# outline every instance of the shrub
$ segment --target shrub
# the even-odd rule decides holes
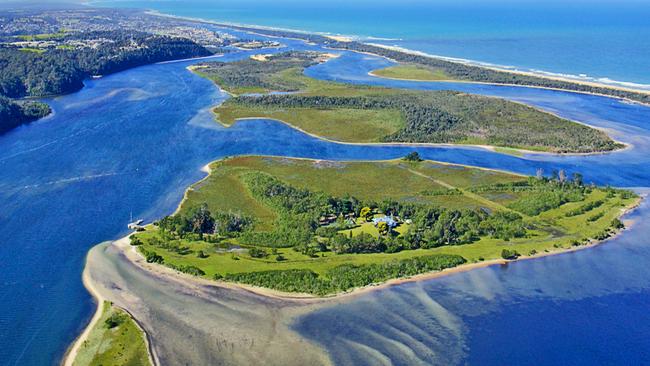
[[[418,162],[422,161],[421,157],[419,156],[418,152],[414,151],[406,155],[402,160],[414,162]]]
[[[268,256],[268,254],[266,250],[257,247],[253,247],[248,250],[249,255],[253,258],[264,258]]]
[[[112,313],[105,321],[105,326],[109,329],[115,328],[116,327],[122,324],[126,321],[126,316],[122,314],[116,313]]]
[[[520,255],[517,251],[508,249],[503,249],[501,253],[501,257],[504,259],[508,260],[512,260],[517,259]]]
[[[130,245],[134,246],[138,246],[143,244],[143,242],[136,236],[131,236],[130,239]]]
[[[143,254],[145,258],[148,263],[156,263],[160,264],[164,263],[164,259],[163,257],[159,255],[154,251],[143,250]]]
[[[611,227],[615,229],[621,229],[625,228],[625,226],[621,220],[617,218],[616,218],[612,220]]]

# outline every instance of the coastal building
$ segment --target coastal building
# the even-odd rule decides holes
[[[388,216],[384,215],[379,217],[373,218],[372,223],[376,226],[381,222],[385,222],[388,226],[391,229],[397,226],[397,222],[393,216]]]

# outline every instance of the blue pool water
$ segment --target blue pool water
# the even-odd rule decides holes
[[[217,158],[239,154],[265,154],[329,159],[383,159],[403,156],[414,148],[403,146],[366,146],[339,144],[318,140],[270,120],[247,120],[227,130],[214,122],[208,108],[226,97],[209,82],[185,70],[192,61],[145,66],[89,82],[81,92],[51,100],[55,115],[0,136],[0,259],[3,267],[0,283],[0,364],[39,365],[56,363],[93,312],[93,304],[80,279],[85,254],[92,245],[124,234],[130,215],[149,221],[173,211],[187,186],[201,177],[200,167]],[[614,244],[570,255],[520,263],[504,268],[490,268],[438,280],[384,290],[306,316],[296,323],[296,329],[346,360],[374,360],[366,354],[376,347],[398,363],[409,358],[406,343],[416,350],[433,349],[429,360],[482,363],[484,350],[499,347],[506,352],[487,355],[523,364],[542,353],[529,339],[542,336],[549,348],[571,347],[574,351],[588,345],[597,350],[594,357],[617,354],[627,343],[648,349],[648,319],[644,312],[650,291],[645,268],[650,260],[646,220],[650,215],[646,208],[635,214],[639,224]],[[523,101],[583,122],[606,128],[619,140],[635,144],[632,149],[610,155],[561,157],[537,155],[520,158],[473,148],[416,148],[426,158],[502,169],[531,174],[539,167],[583,172],[587,180],[602,184],[644,187],[649,183],[650,108],[606,98],[545,90],[481,85],[398,82],[369,77],[367,71],[387,60],[347,52],[337,59],[306,71],[318,78],[426,89],[449,88]],[[322,335],[353,334],[356,345],[343,352],[339,340]],[[359,328],[365,303],[378,307],[374,320]],[[395,335],[393,344],[380,337],[386,331],[388,326]],[[286,41],[289,48],[311,48],[296,41]],[[223,57],[227,60],[248,56],[247,51]],[[439,348],[428,340],[432,338],[446,342]],[[603,333],[594,333],[594,327],[608,329]],[[646,360],[640,351],[634,361]],[[542,321],[552,334],[539,327]],[[545,295],[534,295],[537,288]]]
[[[531,0],[514,1],[510,0],[410,0],[406,1],[368,0],[345,1],[341,0],[320,0],[310,1],[288,0],[269,1],[261,0],[178,0],[158,1],[136,0],[94,0],[92,5],[149,8],[170,14],[214,20],[361,36],[374,42],[403,47],[432,54],[466,59],[529,70],[541,70],[554,73],[578,75],[584,74],[596,79],[607,79],[644,84],[650,84],[650,3],[646,0],[549,0],[545,1]]]

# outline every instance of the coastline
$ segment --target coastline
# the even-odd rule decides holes
[[[157,267],[161,267],[170,271],[172,275],[187,277],[193,281],[200,281],[209,285],[236,288],[256,293],[264,296],[302,301],[318,302],[352,296],[406,283],[433,279],[495,265],[504,265],[510,262],[533,259],[573,252],[594,247],[605,243],[623,233],[625,229],[617,231],[611,238],[578,247],[538,254],[534,256],[523,256],[514,261],[498,259],[483,262],[466,264],[446,270],[418,275],[412,277],[389,280],[380,284],[363,287],[328,297],[303,296],[299,294],[288,293],[257,287],[203,279],[181,273],[160,265],[151,265]],[[103,301],[88,279],[87,270],[84,268],[83,279],[84,285],[96,300],[98,304],[96,312],[87,327],[75,341],[65,356],[65,365],[71,365],[79,348],[101,315],[101,305]],[[427,146],[476,147],[494,151],[495,147],[487,145],[432,144],[422,143],[348,143],[331,140],[308,133],[284,121],[277,120],[309,135],[328,141],[345,144],[362,145],[376,144],[384,145]],[[621,151],[630,147],[627,143],[625,148],[608,152],[564,154],[514,149],[514,150],[532,154],[573,155],[593,155]],[[621,215],[625,214],[635,209],[641,200],[639,200],[634,207],[627,208]],[[127,236],[119,240],[126,242],[125,252],[129,247]],[[209,164],[201,169],[209,174]],[[136,255],[141,256],[135,247],[131,247]],[[609,98],[622,99],[611,96],[602,95]],[[580,92],[557,89],[563,91],[579,93]],[[611,87],[606,84],[602,84],[603,87]],[[541,87],[525,86],[535,88]],[[199,182],[195,182],[191,187]]]
[[[622,234],[629,228],[637,223],[630,220],[625,220],[626,224],[624,229],[619,229],[606,239],[598,241],[594,240],[587,244],[575,247],[566,248],[540,253],[530,256],[522,256],[514,260],[507,260],[499,258],[473,263],[467,263],[456,267],[434,272],[430,272],[402,278],[396,278],[343,292],[320,297],[312,294],[292,293],[238,283],[211,280],[182,273],[160,264],[148,263],[135,246],[131,246],[129,238],[131,233],[109,244],[119,250],[127,260],[139,268],[159,276],[181,279],[188,284],[203,285],[242,291],[271,299],[290,301],[296,303],[306,305],[325,303],[353,297],[387,288],[404,284],[435,279],[483,268],[558,255],[571,253],[592,248],[606,243]],[[71,366],[80,347],[100,317],[102,304],[104,300],[92,283],[88,267],[84,267],[83,283],[97,303],[97,309],[92,319],[81,334],[67,351],[61,364],[67,366]],[[132,316],[133,320],[143,332],[150,359],[153,365],[159,364],[148,336],[138,321]],[[179,204],[176,213],[180,208],[185,199],[187,192],[210,175],[210,165],[217,161],[216,160],[207,164],[200,169],[208,175],[186,188],[183,199]],[[619,218],[635,210],[647,196],[642,194],[634,204],[621,210]],[[456,165],[460,164],[443,163],[441,164]],[[487,168],[479,168],[489,170],[496,170]]]
[[[76,338],[72,344],[67,350],[60,363],[61,366],[73,366],[78,354],[80,348],[88,338],[91,332],[101,318],[104,304],[107,300],[98,290],[93,284],[88,266],[85,263],[82,278],[82,282],[84,286],[91,295],[96,304],[96,309],[93,316],[80,335]],[[147,333],[135,317],[126,309],[120,308],[123,311],[131,318],[136,326],[142,333],[150,364],[156,366],[160,364],[155,356],[149,337]],[[129,234],[120,240],[127,240],[133,234]]]
[[[637,88],[623,85],[620,84],[631,82],[617,81],[612,80],[612,83],[606,83],[593,80],[586,80],[580,77],[574,77],[545,71],[519,70],[508,67],[486,63],[484,62],[430,54],[424,52],[401,47],[368,42],[366,44],[402,53],[447,61],[455,63],[478,67],[490,70],[525,76],[531,76],[543,78],[551,80],[560,81],[596,87],[603,87],[623,91],[650,94],[650,89],[641,87]],[[500,84],[480,82],[464,81],[471,83],[520,86],[525,86],[518,84]],[[397,63],[401,62],[384,56],[380,56]],[[556,89],[572,92],[580,92],[558,88]],[[542,88],[555,89],[546,87],[536,87]],[[639,86],[645,86],[643,83]],[[532,88],[537,86],[528,86]]]
[[[498,86],[517,87],[548,90],[597,96],[601,97],[610,98],[628,103],[636,104],[650,107],[650,103],[645,103],[627,98],[610,95],[606,94],[591,92],[549,87],[531,85],[504,83],[497,83],[476,81],[464,80],[426,80],[406,78],[398,78],[382,76],[375,73],[378,69],[367,72],[367,75],[378,78],[400,81],[422,82],[441,83],[460,83]],[[560,77],[556,78],[552,78],[532,73],[520,72],[527,76],[531,76],[544,78],[594,87],[606,88],[628,92],[641,93],[650,95],[650,91],[639,89],[629,89],[610,86],[608,84],[588,83],[581,83],[569,78],[564,79]],[[387,57],[369,53],[366,54],[384,58],[398,64],[405,64]],[[517,72],[492,68],[495,71],[518,73]],[[351,52],[365,53],[366,52],[352,51]],[[480,67],[488,68],[483,66]]]
[[[333,34],[329,33],[251,24],[243,24],[192,17],[188,17],[165,13],[151,9],[147,9],[143,12],[149,15],[175,19],[198,23],[209,24],[224,28],[231,28],[236,27],[243,31],[272,38],[282,38],[298,40],[308,43],[311,42],[303,38],[283,37],[259,33],[261,31],[275,31],[290,32],[298,34],[319,36],[342,42],[356,41],[362,43],[395,51],[468,65],[504,72],[521,75],[532,76],[558,81],[562,81],[596,87],[608,88],[623,91],[650,94],[650,89],[638,88],[622,85],[626,83],[636,84],[631,82],[613,80],[609,83],[595,81],[584,80],[578,76],[574,78],[543,70],[533,71],[514,70],[510,67],[492,64],[480,61],[428,54],[424,52],[400,47],[361,41],[357,36]],[[598,95],[616,99],[620,99],[644,105],[648,104],[609,95],[576,91],[558,88],[559,89],[547,88],[553,90]],[[517,84],[500,84],[484,83],[493,85],[526,86]],[[383,57],[392,61],[396,61],[384,56],[368,53],[375,56]],[[481,82],[465,81],[469,83],[483,83]],[[533,88],[543,88],[545,87],[527,86]],[[353,52],[367,53],[363,52],[349,50]],[[337,50],[341,49],[331,48]]]

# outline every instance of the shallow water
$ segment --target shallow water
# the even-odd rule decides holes
[[[239,154],[265,154],[328,159],[382,159],[400,157],[414,149],[406,146],[367,146],[338,144],[315,139],[271,120],[247,120],[227,130],[214,122],[209,107],[226,97],[208,81],[192,74],[185,69],[192,61],[145,66],[89,82],[81,92],[51,100],[55,115],[0,136],[0,239],[0,257],[3,273],[0,283],[0,359],[2,364],[39,365],[56,363],[93,311],[93,304],[80,279],[86,252],[93,244],[123,235],[131,216],[149,221],[174,211],[186,187],[204,175],[199,169],[211,160]],[[359,309],[376,299],[378,308],[395,295],[394,290],[411,300],[411,289],[437,298],[439,293],[465,294],[454,298],[454,307],[433,305],[435,316],[423,316],[426,327],[402,327],[399,333],[419,341],[431,337],[444,338],[449,345],[436,348],[431,360],[476,360],[494,341],[506,350],[514,349],[511,360],[515,362],[538,351],[520,338],[503,333],[505,324],[493,321],[502,313],[518,320],[507,327],[534,336],[531,312],[554,315],[572,311],[574,302],[554,302],[556,309],[549,306],[548,298],[528,298],[527,304],[484,300],[494,316],[467,316],[477,304],[461,285],[467,281],[483,283],[482,292],[499,294],[513,282],[523,288],[535,288],[536,279],[529,274],[554,278],[563,273],[551,265],[547,271],[537,263],[552,263],[573,258],[574,273],[592,274],[586,277],[567,278],[579,298],[593,303],[580,306],[583,319],[598,318],[600,326],[616,329],[621,320],[600,311],[598,300],[580,289],[598,287],[613,297],[608,308],[626,301],[628,307],[622,317],[637,315],[646,308],[648,290],[645,284],[621,289],[629,280],[627,268],[638,268],[648,263],[644,255],[625,255],[632,250],[648,251],[647,235],[623,235],[629,246],[613,245],[561,257],[519,263],[507,268],[525,268],[521,271],[509,270],[508,276],[497,276],[499,269],[482,270],[441,280],[409,285],[359,298],[358,302],[327,309],[302,320],[296,327],[311,338],[313,328],[326,333],[338,329],[343,335],[358,322]],[[648,151],[650,108],[606,98],[544,90],[481,85],[393,82],[370,78],[365,72],[386,60],[355,54],[347,55],[309,70],[308,74],[323,78],[389,84],[404,87],[451,88],[523,101],[596,126],[611,128],[616,139],[639,144],[634,148],[621,153],[584,157],[555,157],[544,155],[513,157],[475,148],[417,147],[418,152],[426,158],[502,169],[531,174],[539,167],[583,172],[588,181],[619,186],[649,186]],[[346,359],[359,360],[379,342],[369,322],[368,334],[354,336],[359,344],[348,349]],[[594,337],[592,332],[583,334],[601,351],[618,352],[617,345],[630,340],[625,334],[607,333],[616,338]],[[568,321],[555,323],[554,333],[574,334],[575,342],[581,341],[578,323]],[[388,327],[411,322],[407,315],[381,313],[375,318]],[[441,337],[440,314],[448,314],[458,326],[453,337]],[[598,260],[607,259],[607,267],[621,270],[599,275],[591,270]],[[647,318],[637,318],[636,328],[648,339]],[[562,347],[566,338],[548,339],[548,346]],[[340,346],[334,338],[322,346],[333,351]],[[285,41],[292,48],[310,48],[297,41]],[[640,228],[649,214],[644,210],[638,214]],[[249,55],[248,51],[221,58],[226,60]],[[404,349],[398,343],[381,350]]]
[[[479,269],[438,279],[390,287],[342,304],[327,307],[302,317],[294,325],[294,329],[327,349],[337,364],[372,365],[382,363],[398,365],[436,364],[525,365],[531,364],[548,365],[641,365],[650,363],[650,316],[646,310],[650,302],[650,246],[648,240],[650,228],[645,221],[650,213],[650,206],[646,200],[639,209],[627,217],[638,222],[621,236],[593,249]]]
[[[290,331],[287,326],[292,313],[310,305],[296,301],[273,299],[238,289],[231,289],[187,282],[175,276],[171,278],[142,268],[125,258],[124,253],[107,242],[91,249],[88,255],[87,266],[93,286],[104,298],[129,311],[138,321],[146,332],[156,360],[163,360],[163,365],[249,365],[254,364],[277,365],[318,365],[327,363],[327,355],[312,344]],[[303,352],[292,352],[300,348]]]

